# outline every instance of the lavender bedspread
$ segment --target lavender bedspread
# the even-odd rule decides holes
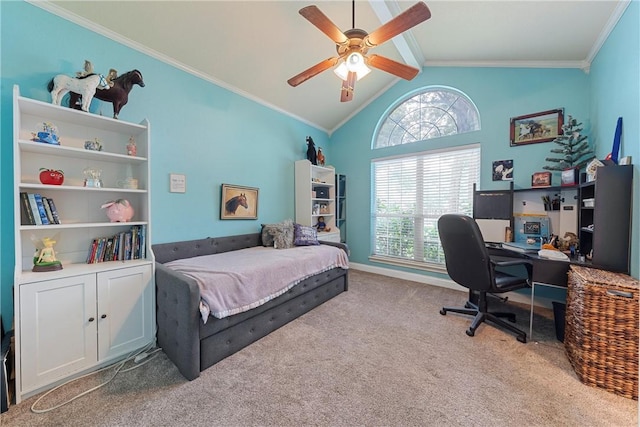
[[[306,278],[335,267],[348,268],[348,258],[343,250],[329,245],[301,246],[288,249],[277,249],[260,246],[216,254],[176,260],[164,264],[169,268],[194,279],[199,285],[201,297],[200,310],[203,321],[206,322],[210,314],[217,318],[222,318],[255,308],[282,294]]]

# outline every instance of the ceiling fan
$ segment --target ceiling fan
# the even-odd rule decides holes
[[[381,26],[370,34],[363,30],[355,28],[355,0],[352,0],[352,29],[342,32],[315,4],[303,8],[298,12],[336,43],[337,56],[326,59],[293,77],[288,80],[289,85],[295,87],[309,79],[340,63],[335,72],[343,81],[341,91],[341,102],[352,101],[355,82],[365,75],[370,71],[366,65],[379,69],[407,80],[413,79],[418,73],[418,69],[382,56],[374,54],[367,56],[367,52],[372,48],[385,42],[431,17],[430,11],[424,2],[419,2]]]

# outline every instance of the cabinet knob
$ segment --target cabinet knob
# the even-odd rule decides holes
[[[94,317],[90,317],[88,320],[89,322],[93,322],[95,320]]]
[[[103,319],[104,319],[108,316],[106,314],[102,314],[101,317]]]

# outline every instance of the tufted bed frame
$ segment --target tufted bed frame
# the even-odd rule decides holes
[[[200,372],[348,289],[348,270],[335,268],[307,278],[284,294],[254,309],[221,319],[210,316],[206,324],[201,319],[199,310],[200,294],[198,285],[193,279],[167,268],[163,264],[174,260],[237,250],[261,245],[261,233],[159,244],[152,246],[156,262],[155,280],[156,284],[157,324],[157,342],[185,378],[192,380],[199,376]],[[346,245],[339,243],[321,242],[340,247],[348,253]]]

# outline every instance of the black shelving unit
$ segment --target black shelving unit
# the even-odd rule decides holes
[[[336,174],[335,177],[336,199],[336,225],[340,231],[340,240],[342,243],[346,243],[347,231],[347,224],[346,220],[347,216],[346,193],[346,175],[342,174]]]
[[[612,165],[598,168],[595,181],[581,184],[579,188],[579,225],[580,253],[587,255],[592,255],[591,264],[595,267],[617,272],[628,273],[630,268],[630,238],[632,207],[632,189],[633,165]],[[593,200],[592,204],[584,201]]]

